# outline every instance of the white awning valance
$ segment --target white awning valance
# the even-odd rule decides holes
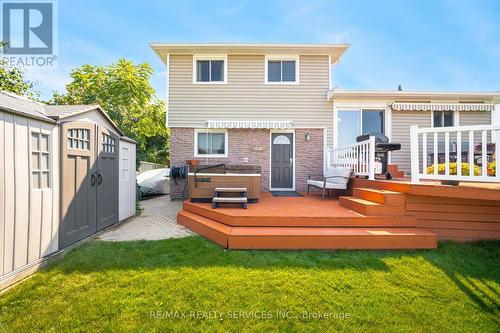
[[[284,121],[247,121],[225,120],[207,120],[207,127],[210,128],[247,129],[282,129],[293,128],[293,121],[286,120]]]
[[[493,111],[494,107],[494,104],[478,103],[392,103],[391,106],[394,111]]]

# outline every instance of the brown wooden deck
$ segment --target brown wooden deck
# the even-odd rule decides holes
[[[371,181],[363,179],[354,179],[352,184],[353,188],[368,188],[385,191],[395,191],[405,194],[405,208],[406,214],[413,216],[417,219],[417,227],[437,234],[440,240],[471,241],[485,239],[500,239],[500,183],[462,183],[458,186],[450,186],[442,185],[438,182],[431,181],[413,184],[407,179],[402,179],[391,181],[381,180]]]
[[[235,207],[224,207],[213,209],[206,203],[198,203],[184,202],[183,210],[178,214],[178,222],[224,247],[232,249],[412,249],[435,248],[437,239],[435,234],[416,228],[416,219],[403,211],[404,198],[400,194],[388,191],[382,192],[377,199],[384,202],[370,202],[370,209],[361,211],[360,207],[350,207],[348,201],[329,198],[323,201],[318,195],[299,197],[274,197],[269,193],[262,193],[259,203],[251,204],[247,210]]]

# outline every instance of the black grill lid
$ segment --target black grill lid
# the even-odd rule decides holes
[[[370,136],[374,136],[375,138],[375,142],[376,144],[383,143],[389,143],[389,140],[387,136],[381,133],[377,132],[371,132],[360,135],[356,139],[356,141],[359,142],[368,140]]]

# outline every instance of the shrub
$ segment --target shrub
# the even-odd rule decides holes
[[[489,163],[488,166],[488,175],[492,176],[496,176],[496,161]]]
[[[469,176],[470,168],[470,167],[469,163],[467,163],[463,162],[462,164],[461,162],[461,170],[462,176]],[[452,175],[457,175],[457,170],[458,164],[455,162],[449,164],[449,174]],[[438,174],[445,174],[445,163],[441,163],[439,164],[438,165]],[[474,175],[476,176],[480,176],[481,174],[481,169],[478,165],[474,165]],[[427,168],[427,174],[433,174],[434,172],[434,165],[433,165]]]

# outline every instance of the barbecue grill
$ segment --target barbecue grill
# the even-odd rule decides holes
[[[388,137],[381,133],[375,132],[366,133],[359,136],[355,139],[358,142],[369,140],[370,135],[375,137],[375,156],[376,160],[382,164],[382,170],[381,174],[385,175],[386,179],[392,179],[391,174],[387,171],[388,161],[388,152],[392,151],[401,150],[401,144],[397,143],[390,143]]]

